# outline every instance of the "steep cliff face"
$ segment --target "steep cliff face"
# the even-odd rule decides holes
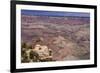
[[[32,44],[34,48],[36,44],[35,43],[36,39],[38,40],[40,38],[42,39],[42,43],[39,43],[40,45],[44,45],[51,49],[52,51],[52,59],[56,61],[67,60],[80,60],[89,59],[90,57],[90,25],[89,18],[75,17],[58,17],[42,16],[32,16],[22,15],[21,18],[22,18],[21,33],[22,42],[26,42],[28,44]]]
[[[44,60],[48,58],[52,58],[52,56],[50,52],[51,50],[51,49],[47,47],[49,46],[44,45],[36,44],[34,48],[31,50],[37,53],[39,55],[39,59]]]

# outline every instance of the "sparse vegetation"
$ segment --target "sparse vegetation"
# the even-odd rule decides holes
[[[37,47],[36,45],[34,46],[34,48],[32,48],[32,45],[30,45],[28,46],[26,43],[22,43],[22,50],[21,51],[22,54],[21,54],[21,59],[23,60],[21,61],[22,63],[27,63],[27,62],[46,62],[46,61],[54,61],[52,60],[52,50],[47,48],[46,49],[44,49],[46,47],[42,48],[43,46],[41,45]],[[39,40],[38,42],[36,41],[36,43],[35,44],[37,44],[41,42],[41,40]],[[48,53],[48,55],[46,55],[45,53]],[[49,51],[46,51],[46,49]],[[42,49],[44,49],[44,51]],[[36,46],[36,47],[35,46]],[[41,49],[40,48],[41,48]],[[44,54],[44,55],[43,55]],[[50,57],[51,56],[51,57]]]

